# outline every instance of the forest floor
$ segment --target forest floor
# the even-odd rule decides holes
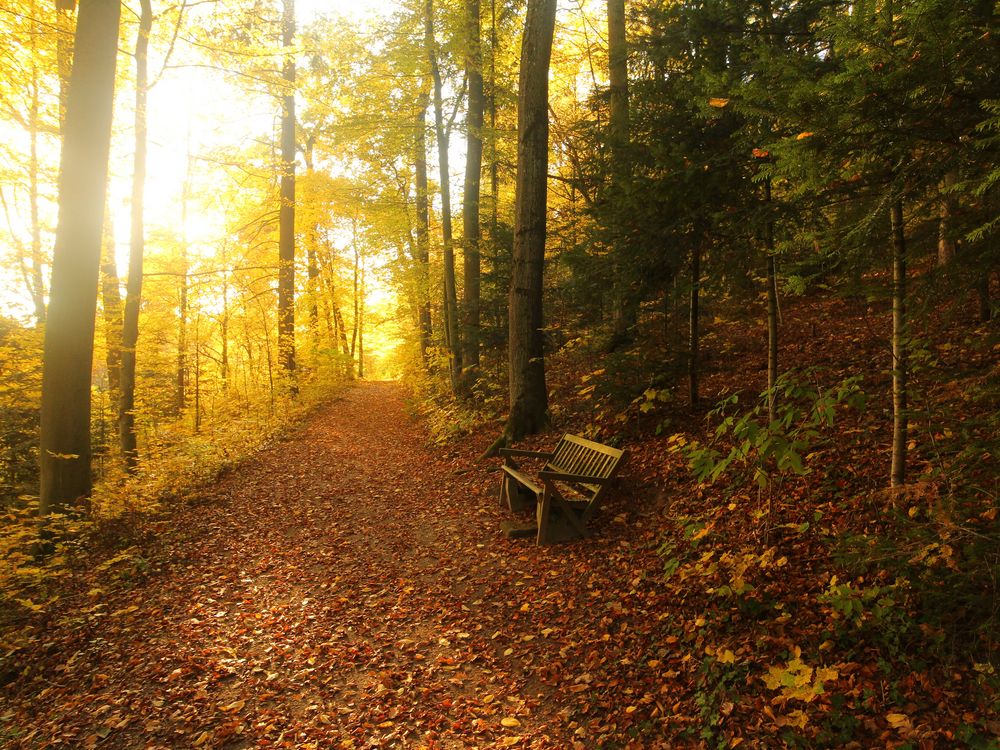
[[[839,411],[834,437],[811,446],[808,476],[774,479],[774,498],[757,490],[748,471],[722,487],[697,486],[670,432],[705,438],[704,414],[674,401],[620,408],[607,396],[616,379],[597,375],[616,363],[584,351],[555,361],[550,374],[557,425],[525,447],[552,445],[560,429],[582,431],[595,421],[619,430],[631,455],[588,540],[547,547],[501,535],[497,461],[476,460],[499,429],[490,423],[437,445],[409,410],[404,385],[361,382],[220,481],[192,495],[137,544],[100,566],[82,565],[59,600],[0,662],[0,745],[12,748],[662,748],[691,747],[996,748],[1000,727],[990,653],[974,645],[995,624],[993,580],[997,515],[988,491],[972,499],[934,479],[932,452],[984,445],[983,405],[971,396],[998,379],[995,337],[967,333],[958,319],[933,336],[939,357],[952,360],[947,381],[923,389],[947,409],[934,425],[916,424],[912,469],[922,479],[902,493],[887,493],[887,376],[882,372],[864,382],[873,399],[863,416]],[[787,308],[788,360],[836,367],[835,378],[885,357],[865,310],[808,301]],[[714,352],[704,387],[713,400],[734,387],[759,386],[759,339],[718,319],[706,336]],[[981,486],[996,487],[995,458],[977,446],[964,472]]]
[[[496,465],[468,461],[474,450],[429,448],[426,432],[406,411],[402,385],[376,382],[352,387],[298,430],[240,467],[172,520],[171,527],[153,547],[77,581],[78,593],[18,658],[21,674],[8,674],[0,700],[0,737],[8,747],[136,748],[223,747],[567,747],[608,733],[627,738],[627,728],[674,703],[666,664],[684,656],[661,632],[662,590],[656,584],[655,536],[641,514],[610,509],[606,531],[593,543],[541,548],[526,540],[509,541],[500,534]]]

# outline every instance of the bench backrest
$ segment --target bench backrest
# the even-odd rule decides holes
[[[565,434],[561,439],[547,464],[546,469],[574,475],[582,475],[599,479],[605,479],[613,477],[624,455],[624,451],[570,434]],[[596,495],[601,490],[601,485],[583,483],[583,486]]]

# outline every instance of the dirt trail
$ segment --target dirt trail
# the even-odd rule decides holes
[[[604,588],[628,587],[637,570],[656,563],[615,536],[621,522],[599,541],[543,549],[502,538],[494,498],[496,466],[472,462],[473,446],[451,451],[428,447],[424,430],[406,415],[401,386],[371,382],[349,390],[286,440],[268,449],[220,482],[201,503],[178,514],[170,541],[152,553],[148,576],[98,595],[105,606],[62,620],[26,660],[27,673],[0,692],[0,736],[12,747],[174,748],[179,747],[567,747],[575,740],[588,747],[593,733],[621,730],[613,718],[628,706],[606,689],[609,683],[628,691],[626,672],[617,678],[605,672],[636,663],[618,650],[652,649],[656,639],[648,632],[640,645],[620,636],[623,601],[610,602]]]

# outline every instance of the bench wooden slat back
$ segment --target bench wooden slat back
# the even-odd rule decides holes
[[[562,437],[546,467],[547,469],[564,473],[590,476],[603,479],[611,476],[624,451],[569,434]]]

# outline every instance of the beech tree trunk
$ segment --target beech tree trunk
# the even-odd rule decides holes
[[[148,42],[152,24],[151,0],[140,0],[141,14],[135,49],[136,73],[135,119],[135,148],[131,203],[130,249],[122,332],[121,399],[119,409],[119,433],[120,449],[126,471],[133,473],[139,464],[135,426],[135,401],[136,365],[143,270],[144,240],[144,197],[147,149]]]
[[[522,44],[518,96],[518,134],[514,245],[511,283],[509,295],[509,394],[510,412],[504,434],[510,442],[544,429],[549,420],[544,361],[543,316],[543,274],[546,234],[548,147],[548,77],[555,21],[556,0],[528,0],[524,34]]]
[[[480,362],[480,200],[483,147],[484,102],[480,8],[480,0],[466,0],[467,44],[466,72],[468,80],[467,146],[463,209],[463,271],[464,275],[463,308],[462,362],[463,376],[466,381],[478,370]]]
[[[40,453],[40,515],[60,511],[75,500],[89,495],[92,487],[90,429],[91,401],[91,372],[103,218],[107,178],[120,13],[119,0],[82,0],[76,32],[76,55],[68,91],[58,195],[59,214],[54,247],[51,288],[44,345]]]
[[[906,301],[906,260],[905,229],[903,221],[903,203],[901,199],[895,202],[891,208],[892,253],[893,265],[892,325],[892,348],[893,366],[892,373],[893,419],[892,453],[890,483],[893,488],[905,485],[908,429],[907,398],[908,374],[908,340]]]
[[[294,267],[295,245],[294,228],[295,208],[295,106],[296,66],[293,51],[295,28],[294,0],[284,0],[282,26],[282,40],[285,57],[282,72],[284,89],[281,101],[282,108],[281,131],[281,161],[279,227],[278,312],[278,350],[279,364],[287,380],[290,392],[295,394],[295,352]]]
[[[444,288],[444,329],[449,358],[449,368],[453,390],[457,390],[461,365],[461,353],[458,324],[456,278],[451,208],[449,162],[448,156],[449,140],[444,124],[442,85],[433,26],[434,19],[433,0],[425,0],[425,43],[433,84],[433,105],[438,152],[440,191],[442,203],[443,266]]]

